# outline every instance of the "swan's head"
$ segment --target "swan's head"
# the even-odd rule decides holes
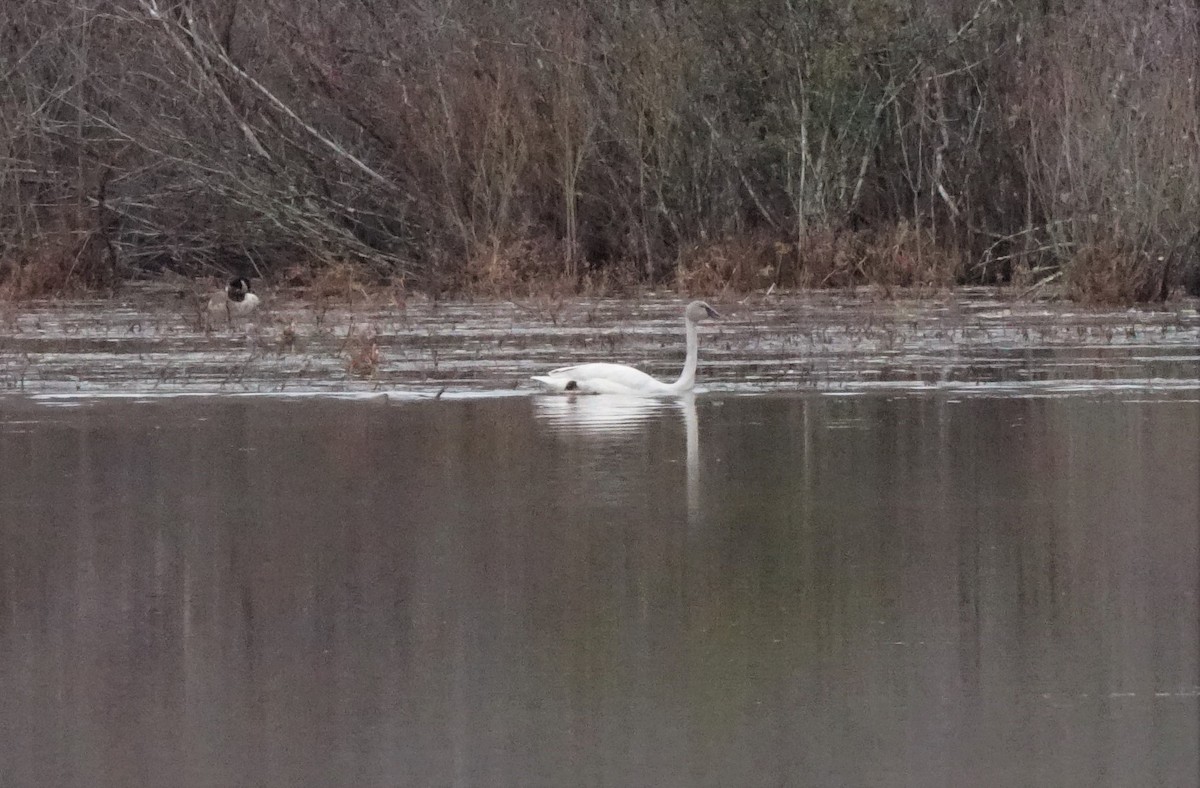
[[[704,301],[693,301],[687,307],[685,311],[685,319],[690,322],[697,323],[712,319],[718,319],[722,316]]]

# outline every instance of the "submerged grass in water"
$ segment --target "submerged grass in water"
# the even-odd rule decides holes
[[[559,365],[604,359],[633,364],[664,380],[676,376],[683,357],[681,298],[671,295],[623,299],[429,303],[360,296],[314,302],[269,293],[261,314],[208,331],[187,304],[162,290],[148,289],[118,300],[37,302],[5,311],[0,349],[0,389],[38,394],[106,394],[255,392],[306,393],[333,392],[481,393],[533,389],[528,376]],[[880,300],[867,293],[789,293],[713,302],[726,318],[702,329],[699,388],[736,391],[932,386],[1039,391],[1066,387],[1200,387],[1200,313],[1192,301],[1152,310],[1097,310],[1066,304],[1011,302],[994,290],[971,289],[929,298]]]

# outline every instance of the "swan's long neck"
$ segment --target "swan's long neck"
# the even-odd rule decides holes
[[[689,391],[694,385],[698,362],[698,335],[697,324],[691,320],[685,318],[686,340],[686,356],[683,369],[678,379],[669,387],[675,392]]]

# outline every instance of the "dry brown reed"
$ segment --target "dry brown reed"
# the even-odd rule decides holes
[[[359,378],[368,379],[374,378],[382,361],[382,355],[378,338],[378,330],[373,327],[361,330],[351,325],[342,347],[346,360],[346,371],[348,375]]]

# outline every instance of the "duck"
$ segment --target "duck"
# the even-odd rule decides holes
[[[693,389],[697,370],[699,345],[698,324],[705,321],[720,319],[721,315],[704,301],[693,301],[684,309],[684,319],[686,339],[686,354],[684,366],[675,382],[665,383],[631,366],[606,362],[596,362],[556,368],[543,375],[532,376],[532,379],[545,388],[554,392],[594,394],[616,394],[630,396],[668,396],[686,393]]]
[[[224,315],[227,320],[248,315],[254,311],[260,304],[260,298],[251,291],[250,280],[244,277],[237,277],[232,279],[223,290],[213,293],[208,302],[208,312],[214,317]]]

